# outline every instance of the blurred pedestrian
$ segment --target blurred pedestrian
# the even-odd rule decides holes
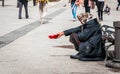
[[[116,8],[116,11],[118,11],[120,4],[120,0],[117,0],[118,4]]]
[[[22,8],[24,5],[25,11],[25,16],[27,20],[29,18],[28,13],[28,0],[19,0],[19,17],[18,15],[19,19],[22,19]]]
[[[105,0],[97,0],[96,3],[97,1],[96,5],[97,4],[98,13],[98,17],[100,21],[103,21],[103,10],[105,2]]]
[[[76,0],[69,0],[69,1],[71,4],[72,14],[73,18],[73,22],[77,21],[76,20],[77,14],[76,13],[77,9],[77,5],[75,4]]]
[[[19,6],[19,0],[17,0],[17,9]]]
[[[47,12],[47,8],[48,0],[36,0],[36,3],[39,3],[39,7],[40,17],[40,21],[42,24],[46,23],[46,22],[45,18],[44,18]]]
[[[89,0],[84,0],[84,4],[85,10],[86,13],[90,13],[90,11]]]

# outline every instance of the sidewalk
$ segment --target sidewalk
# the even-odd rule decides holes
[[[67,2],[61,2],[54,6],[54,5],[49,9],[50,11],[48,15],[46,16],[49,20],[47,24],[40,24],[39,20],[39,16],[36,14],[34,13],[38,13],[38,7],[33,7],[31,2],[30,9],[30,19],[25,20],[27,19],[18,20],[17,18],[18,17],[13,14],[16,14],[17,16],[17,9],[14,1],[10,1],[8,2],[13,3],[13,7],[12,4],[10,7],[6,6],[5,8],[0,7],[0,15],[2,18],[0,18],[0,20],[3,20],[0,23],[0,27],[2,27],[0,30],[0,35],[2,36],[6,36],[3,34],[11,33],[13,38],[18,37],[11,42],[9,43],[5,46],[1,48],[0,49],[0,74],[120,74],[120,71],[105,67],[105,62],[103,61],[85,61],[87,62],[76,60],[70,59],[70,57],[69,56],[76,53],[73,46],[69,41],[69,37],[66,37],[64,36],[59,39],[50,39],[49,40],[48,35],[61,31],[74,27],[81,25],[79,21],[73,22],[72,19],[70,6],[66,7],[63,7],[63,5]],[[115,1],[110,0],[110,3],[112,8],[111,15],[104,15],[104,21],[100,22],[103,24],[107,24],[111,26],[113,25],[113,21],[118,21],[119,19],[119,11],[115,11],[115,8],[113,7],[115,3]],[[78,8],[78,13],[84,12],[84,8]],[[96,10],[93,10],[90,12],[96,16],[97,16]],[[25,31],[28,30],[34,27],[34,26],[38,26],[37,27],[29,31]],[[20,34],[24,32],[27,32],[21,36],[18,36]],[[9,12],[10,16],[5,14]],[[62,1],[66,1],[68,0],[64,0]],[[2,16],[7,16],[5,17]]]
[[[11,0],[6,0],[5,3],[5,7],[0,6],[0,14],[1,12],[0,17],[0,29],[1,27],[0,32],[0,36],[2,36],[12,31],[14,31],[14,30],[19,28],[25,25],[29,24],[38,20],[39,20],[39,8],[37,4],[37,6],[33,6],[33,2],[31,1],[28,3],[29,7],[28,6],[29,15],[29,19],[25,19],[24,6],[23,8],[22,15],[23,19],[19,20],[21,19],[18,19],[18,8],[16,8],[17,1]],[[58,2],[49,2],[48,6],[49,8],[61,2],[62,1]],[[0,2],[1,4],[1,0]],[[50,14],[49,12],[48,14]]]

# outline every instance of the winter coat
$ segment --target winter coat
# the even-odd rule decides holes
[[[89,57],[92,61],[93,58],[99,57],[104,59],[105,55],[104,45],[102,41],[102,35],[100,25],[97,20],[98,19],[93,19],[87,22],[81,26],[74,28],[69,29],[64,31],[65,35],[66,36],[71,35],[73,33],[77,33],[78,35],[79,41],[80,39],[79,51],[81,54],[81,58],[85,58],[89,59]]]

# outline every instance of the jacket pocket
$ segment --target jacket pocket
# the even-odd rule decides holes
[[[93,56],[93,53],[92,53],[94,50],[92,46],[89,42],[84,42],[86,43],[81,43],[79,47],[79,49],[80,53],[84,54],[85,58],[86,57],[89,56],[87,57]]]

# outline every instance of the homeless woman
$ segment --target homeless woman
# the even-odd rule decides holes
[[[58,32],[57,35],[58,33],[58,38],[59,38],[64,35],[67,36],[71,35],[70,36],[70,42],[73,43],[76,50],[77,51],[79,52],[75,55],[71,55],[70,58],[74,59],[78,59],[84,61],[100,61],[104,60],[105,56],[104,43],[103,45],[102,39],[102,35],[100,25],[95,17],[94,19],[93,16],[93,15],[89,13],[81,13],[81,14],[77,16],[77,17],[82,24],[81,26],[74,28],[69,29],[62,32]]]

